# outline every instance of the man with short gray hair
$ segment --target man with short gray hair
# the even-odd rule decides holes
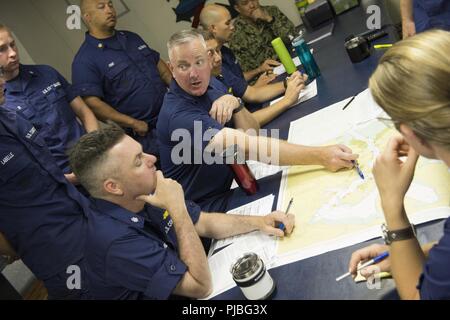
[[[219,154],[224,150],[236,144],[247,160],[263,161],[278,165],[323,165],[327,170],[335,171],[345,168],[353,168],[352,160],[356,160],[358,156],[347,147],[342,145],[319,147],[302,146],[256,135],[255,131],[259,129],[258,123],[238,99],[214,88],[213,82],[218,80],[211,77],[212,64],[204,39],[196,30],[184,30],[173,35],[168,44],[170,60],[169,66],[175,79],[165,97],[157,125],[162,170],[166,176],[175,179],[183,186],[187,198],[197,202],[204,210],[225,211],[231,194],[230,188],[234,175],[229,166],[218,162],[208,163],[204,158],[205,154]]]

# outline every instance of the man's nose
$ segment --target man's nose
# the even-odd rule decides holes
[[[198,73],[197,68],[193,67],[192,66],[190,73],[190,77],[191,79],[195,79],[198,78]]]
[[[17,55],[17,50],[10,46],[9,49],[9,57],[11,58],[15,58]]]

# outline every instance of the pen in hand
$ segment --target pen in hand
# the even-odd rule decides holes
[[[287,208],[285,212],[286,215],[288,215],[288,214],[293,202],[293,198],[290,199],[292,200],[290,200]],[[284,231],[285,229],[285,225],[282,223],[280,223],[278,227],[280,229]]]
[[[355,169],[356,169],[358,174],[361,178],[362,179],[364,180],[365,179],[364,175],[361,170],[359,166],[359,165],[358,161],[354,160],[352,160],[353,165],[354,163]]]
[[[359,271],[369,266],[377,263],[389,256],[389,252],[387,251],[386,251],[372,259],[360,265],[357,269],[357,271]],[[351,274],[352,273],[348,272],[337,278],[336,279],[337,282],[351,275]]]

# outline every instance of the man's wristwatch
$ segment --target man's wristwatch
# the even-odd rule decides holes
[[[236,97],[239,102],[239,107],[234,110],[233,109],[233,114],[235,114],[241,111],[245,106],[245,105],[241,98],[237,97]]]
[[[395,230],[392,231],[388,230],[386,224],[383,223],[381,227],[382,228],[382,232],[383,238],[386,244],[389,245],[393,242],[396,241],[411,239],[416,237],[416,231],[415,226],[411,224],[409,227],[403,229]]]

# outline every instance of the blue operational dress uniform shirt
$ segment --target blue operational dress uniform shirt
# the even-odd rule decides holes
[[[425,264],[423,273],[421,276],[418,287],[420,293],[420,297],[422,300],[435,299],[442,300],[446,299],[446,300],[450,299],[450,223],[450,219],[447,219],[444,226],[444,234],[437,245],[436,245],[430,250],[428,258]]]
[[[20,65],[20,72],[18,77],[5,83],[6,93],[6,99],[8,102],[4,107],[17,113],[32,123],[40,133],[55,158],[58,165],[64,173],[70,173],[69,162],[67,155],[67,150],[86,132],[76,118],[76,115],[72,109],[70,104],[76,97],[66,79],[54,69],[50,66],[38,65]]]
[[[143,211],[136,214],[108,201],[93,198],[92,202],[93,213],[89,220],[89,227],[86,257],[91,292],[93,299],[168,299],[187,270],[186,266],[180,259],[178,253],[178,245],[172,219],[165,210],[146,205]],[[186,201],[187,210],[194,224],[198,221],[200,214],[200,208],[191,201]]]
[[[210,117],[209,112],[215,100],[224,95],[223,91],[217,90],[211,83],[205,95],[198,97],[192,96],[185,92],[176,82],[172,81],[170,91],[166,94],[157,125],[157,130],[159,142],[161,166],[165,176],[178,181],[183,187],[186,198],[191,199],[200,205],[204,211],[213,212],[224,212],[228,198],[231,194],[230,187],[234,176],[231,169],[227,165],[221,164],[208,164],[204,162],[203,152],[214,134],[223,129],[222,125]],[[212,83],[218,80],[211,78]],[[178,156],[182,159],[174,159]]]
[[[145,152],[154,154],[157,150],[155,134],[156,121],[167,89],[166,85],[161,78],[157,67],[160,57],[159,53],[153,50],[135,33],[124,31],[117,31],[113,37],[99,40],[87,33],[85,41],[76,55],[72,65],[72,78],[75,92],[82,97],[95,96],[101,99],[119,112],[149,124],[149,131],[146,137],[141,137],[130,130],[126,132],[142,144]]]
[[[83,279],[85,270],[83,265],[84,249],[87,226],[86,215],[89,209],[89,202],[72,185],[67,182],[48,149],[39,131],[30,123],[13,112],[0,107],[0,230],[6,237],[23,261],[39,279],[43,280],[51,298],[81,298],[88,292],[88,285]],[[68,277],[67,268],[72,265],[77,265],[81,270],[81,290],[69,290],[66,283]]]
[[[233,73],[237,77],[245,79],[244,74],[240,65],[236,57],[232,51],[232,50],[225,46],[221,46],[222,63],[222,67],[225,67]]]
[[[416,32],[421,32],[430,29],[437,28],[446,30],[450,31],[450,0],[414,0],[413,10]]]

